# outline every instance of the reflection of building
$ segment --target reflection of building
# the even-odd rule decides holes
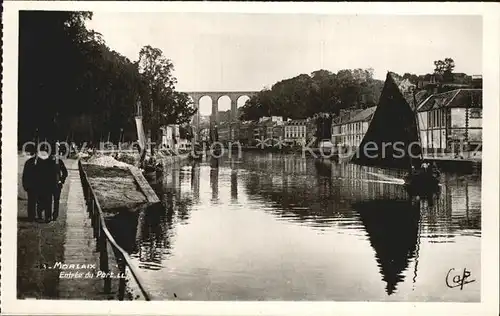
[[[305,174],[307,171],[307,159],[301,158],[297,158],[289,157],[289,159],[285,159],[284,162],[284,169],[285,173],[301,174]]]
[[[336,169],[336,174],[345,182],[349,184],[349,194],[353,200],[359,200],[381,198],[381,197],[386,198],[398,199],[405,198],[407,194],[401,185],[387,182],[382,180],[384,177],[395,178],[402,178],[401,172],[396,170],[384,169],[383,174],[380,176],[381,169],[374,167],[364,167],[352,164],[338,164]]]
[[[429,152],[458,152],[461,141],[466,146],[463,150],[471,150],[482,144],[482,89],[459,89],[432,95],[419,105],[418,110],[418,121],[420,129],[420,134],[423,150]]]
[[[340,145],[352,148],[357,148],[361,142],[367,130],[376,108],[377,107],[371,107],[363,110],[356,110],[349,114],[342,113],[335,121],[332,125],[332,143],[337,146]]]
[[[200,195],[200,167],[195,164],[192,165],[191,174],[191,188],[193,192],[193,196],[195,201],[199,201]]]
[[[212,200],[213,202],[217,202],[219,198],[218,184],[219,170],[219,163],[218,159],[214,158],[212,158],[210,164],[211,169],[210,170],[210,184],[212,191]]]
[[[231,173],[231,199],[232,201],[237,203],[238,197],[238,173],[237,169],[233,169]]]

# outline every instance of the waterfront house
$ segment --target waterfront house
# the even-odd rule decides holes
[[[367,130],[376,108],[376,106],[365,109],[357,109],[350,112],[343,112],[333,121],[332,128],[332,143],[337,146],[352,148],[357,148],[361,142]]]
[[[218,137],[218,141],[224,144],[230,141],[231,141],[231,124],[228,122],[220,122],[217,127]]]
[[[179,130],[179,125],[173,124],[172,124],[160,127],[162,137],[161,144],[163,148],[168,149],[175,149],[177,148],[176,144],[178,143],[180,139]]]
[[[420,137],[424,153],[438,153],[445,154],[454,152],[458,154],[461,145],[463,151],[473,151],[482,144],[482,89],[457,89],[455,90],[434,94],[429,97],[419,105],[417,112],[418,121],[420,130]]]
[[[255,122],[249,121],[239,122],[238,140],[242,145],[249,146],[253,145],[255,141],[254,130],[256,126]]]
[[[284,125],[283,134],[284,141],[288,144],[293,145],[303,145],[306,143],[307,135],[307,120],[303,119],[299,120],[291,120],[287,121]]]
[[[175,150],[189,150],[191,147],[191,140],[188,139],[181,136],[180,130],[180,126],[176,124],[172,124],[164,126],[160,128],[162,136],[161,144],[162,148],[166,149]]]
[[[280,128],[283,124],[283,118],[279,116],[273,116],[269,117],[261,117],[256,125],[254,129],[254,139],[265,140],[267,145],[271,145],[275,143],[272,140],[276,138],[279,139],[280,135],[281,128]]]

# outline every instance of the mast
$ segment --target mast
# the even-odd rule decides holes
[[[419,157],[420,155],[420,160],[423,161],[423,149],[421,139],[421,134],[419,121],[417,109],[418,105],[416,99],[416,89],[413,90],[413,94],[414,114],[416,127],[417,133],[417,139],[420,145],[420,150]],[[410,160],[410,165],[411,163],[411,158]],[[410,167],[411,169],[411,164]]]
[[[419,220],[417,236],[417,243],[415,253],[414,268],[412,282],[413,280],[413,287],[414,287],[416,282],[419,259],[420,253],[421,240],[422,222],[422,215],[419,207]],[[418,204],[421,201],[417,201]]]

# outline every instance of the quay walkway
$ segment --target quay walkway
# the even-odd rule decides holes
[[[68,171],[68,177],[61,193],[59,215],[58,219],[49,223],[27,221],[27,197],[22,187],[21,181],[24,164],[28,157],[18,156],[18,222],[17,295],[18,299],[72,299],[103,300],[114,299],[113,292],[105,294],[103,290],[104,279],[96,277],[99,269],[99,254],[96,250],[96,240],[93,236],[93,229],[88,215],[79,173],[77,160],[69,159],[64,161]],[[94,277],[85,278],[86,273],[92,273]]]
[[[93,236],[93,231],[91,221],[88,215],[78,168],[77,160],[69,160],[67,163],[68,175],[67,184],[69,188],[66,211],[66,231],[64,245],[64,264],[71,265],[87,266],[89,268],[77,269],[69,269],[68,272],[73,272],[78,271],[82,274],[90,273],[95,277],[78,279],[70,278],[60,278],[59,297],[62,299],[76,299],[85,296],[92,295],[94,299],[108,299],[108,295],[103,294],[103,280],[96,277],[99,265],[99,257],[96,248],[96,241]]]

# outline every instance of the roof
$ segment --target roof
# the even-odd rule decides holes
[[[482,108],[482,89],[458,89],[450,91],[436,94],[432,95],[419,105],[418,112],[427,111],[434,109],[446,107],[457,108],[471,107],[478,108]]]
[[[371,119],[377,107],[375,106],[362,110],[360,113],[357,114],[348,121],[348,123],[355,122],[372,120]]]
[[[376,109],[376,106],[375,106],[364,109],[356,109],[339,117],[339,118],[335,123],[335,125],[339,125],[357,122],[371,120],[372,117]]]
[[[299,120],[294,120],[286,122],[285,125],[290,126],[290,125],[292,126],[301,125],[305,125],[307,124],[307,120],[303,119]]]

